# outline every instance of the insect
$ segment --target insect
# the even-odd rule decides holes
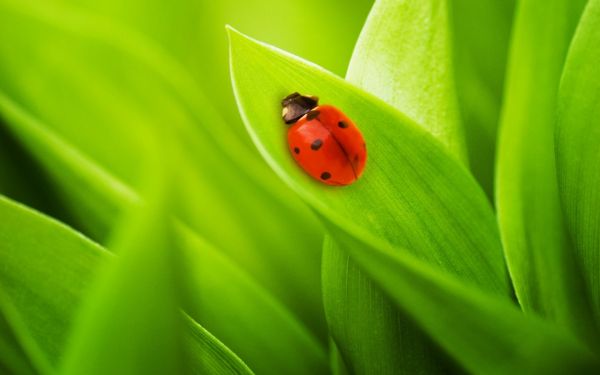
[[[318,98],[314,96],[305,96],[295,92],[282,100],[282,117],[285,123],[289,125],[287,137],[290,152],[298,164],[312,177],[328,185],[349,185],[360,177],[366,164],[367,154],[365,141],[360,131],[350,119],[339,109],[330,105],[318,105]]]

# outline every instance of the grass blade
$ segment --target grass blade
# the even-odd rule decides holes
[[[575,35],[564,69],[558,97],[558,119],[556,131],[556,154],[558,178],[561,200],[569,230],[574,246],[574,252],[587,287],[588,299],[591,303],[597,323],[600,322],[600,258],[598,252],[600,245],[600,232],[597,225],[600,220],[600,196],[598,192],[599,175],[596,167],[600,158],[597,146],[600,136],[597,125],[597,121],[600,110],[598,103],[600,92],[600,72],[598,66],[600,52],[597,47],[600,42],[600,1],[590,0]]]
[[[451,2],[452,29],[454,52],[454,68],[458,98],[462,120],[464,124],[470,169],[491,200],[493,200],[495,162],[497,134],[510,33],[514,12],[515,0],[498,1],[494,0],[456,0]]]
[[[185,297],[186,286],[181,271],[181,257],[174,248],[169,229],[168,198],[171,189],[170,182],[172,178],[166,173],[169,157],[165,159],[154,156],[147,163],[146,170],[149,189],[144,201],[148,203],[132,208],[129,217],[119,229],[114,240],[113,250],[120,256],[99,275],[80,312],[70,338],[62,370],[62,374],[102,374],[122,372],[127,373],[185,373],[183,342],[185,328],[179,310]],[[167,155],[173,155],[168,134],[163,140]],[[148,151],[156,148],[156,142]]]
[[[591,335],[584,297],[579,286],[579,273],[573,261],[560,207],[556,175],[554,149],[554,128],[557,90],[565,55],[585,1],[554,0],[519,2],[511,47],[499,143],[497,182],[497,204],[500,227],[510,272],[519,302],[526,312],[539,314],[569,326],[585,336]]]

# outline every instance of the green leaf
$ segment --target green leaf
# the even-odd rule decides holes
[[[225,253],[292,311],[325,343],[326,339],[319,284],[322,232],[311,213],[272,173],[230,130],[196,86],[190,73],[161,48],[138,33],[108,19],[47,2],[26,2],[1,0],[0,8],[0,56],[0,86],[8,101],[3,112],[11,131],[44,166],[64,195],[78,221],[78,228],[82,228],[95,239],[102,240],[126,202],[133,202],[140,183],[139,166],[143,153],[142,145],[147,134],[167,127],[176,133],[179,146],[173,213]],[[77,175],[69,176],[47,152],[59,155],[67,162],[77,163]],[[38,125],[24,126],[14,108],[15,103],[24,112],[38,120]],[[104,175],[101,181],[94,181],[88,174]]]
[[[503,88],[509,40],[514,12],[515,0],[477,0],[453,0],[451,4],[454,68],[457,91],[461,115],[464,124],[470,169],[492,201],[493,193],[497,131]]]
[[[3,266],[0,272],[0,286],[34,341],[45,354],[53,365],[57,366],[64,353],[68,336],[72,328],[74,318],[98,271],[114,260],[110,253],[71,229],[59,223],[0,196],[0,214],[3,224],[0,228],[0,258]],[[188,325],[194,330],[188,330],[189,334],[197,339],[188,342],[195,346],[188,349],[191,354],[201,351],[205,357],[213,354],[201,350],[211,341],[210,347],[222,349],[214,353],[230,362],[227,368],[236,368],[231,373],[250,373],[239,370],[247,368],[231,351],[227,350],[211,336],[207,336],[195,325]],[[188,357],[188,363],[193,368],[203,369],[203,356]]]
[[[560,206],[556,175],[554,149],[554,126],[557,102],[556,98],[559,80],[566,52],[581,11],[584,1],[559,0],[547,1],[519,2],[511,48],[499,142],[497,182],[497,202],[499,221],[508,264],[518,300],[525,311],[538,313],[575,329],[583,336],[591,336],[590,323],[580,282],[580,274],[573,261],[572,251],[565,230]]]
[[[334,244],[333,239],[327,235],[323,249],[323,291],[325,310],[329,327],[339,349],[339,362],[347,364],[348,373],[363,374],[394,374],[400,373],[423,374],[448,373],[451,366],[444,354],[403,311],[400,311],[394,302],[346,252]]]
[[[406,247],[418,257],[439,267],[454,273],[490,292],[503,296],[508,293],[501,250],[493,214],[484,195],[467,171],[431,136],[391,107],[316,66],[269,46],[250,39],[230,29],[232,79],[240,110],[250,133],[263,156],[280,177],[319,213],[330,221],[362,235],[382,238],[394,245]],[[369,159],[363,177],[353,185],[342,188],[328,187],[311,179],[297,166],[289,154],[284,137],[286,129],[280,118],[279,100],[292,91],[312,93],[320,96],[323,103],[332,103],[341,109],[360,126],[369,149]]]
[[[517,308],[505,300],[482,292],[478,289],[466,285],[455,278],[436,269],[411,256],[406,249],[393,248],[384,243],[368,243],[341,228],[332,228],[337,235],[336,240],[386,293],[419,324],[450,354],[471,373],[494,374],[525,373],[529,374],[594,373],[600,370],[600,361],[586,347],[568,332],[536,317],[527,317]],[[325,247],[337,246],[336,242],[326,241]],[[346,261],[344,257],[330,261]]]
[[[598,46],[600,42],[600,1],[591,0],[588,4],[573,40],[564,69],[558,97],[558,118],[556,132],[556,153],[558,180],[562,204],[571,237],[574,244],[574,252],[587,287],[588,299],[592,305],[596,321],[600,321],[600,257],[598,251],[600,247],[600,232],[598,227],[600,211],[600,197],[598,193],[599,175],[597,167],[600,156],[597,145],[600,138],[600,132],[597,125],[599,115],[598,98],[600,94],[600,72],[598,64],[600,53]]]
[[[455,92],[451,38],[452,37],[449,22],[449,8],[447,0],[407,1],[377,0],[371,11],[358,40],[346,75],[346,79],[364,90],[377,96],[396,108],[421,125],[447,146],[450,151],[460,159],[466,159],[463,129],[460,121],[457,100]]]
[[[366,91],[377,96],[413,119],[438,139],[460,160],[466,161],[466,151],[454,87],[448,8],[446,0],[421,1],[415,2],[380,0],[376,1],[358,40],[345,79]],[[343,257],[335,247],[324,247],[323,282],[326,313],[330,329],[339,342],[340,348],[356,373],[424,373],[447,372],[440,363],[444,362],[438,350],[395,306],[378,288],[372,285],[351,259],[340,262],[327,261]]]
[[[173,247],[169,229],[170,219],[167,210],[172,178],[167,172],[170,157],[173,153],[169,133],[162,137],[161,146],[167,157],[158,158],[149,152],[145,153],[150,160],[146,166],[149,191],[144,197],[144,205],[132,207],[128,218],[121,224],[111,247],[120,256],[99,275],[80,312],[69,340],[69,348],[65,356],[62,373],[66,374],[151,373],[185,373],[183,341],[185,329],[179,310],[185,297],[186,286],[181,271],[181,256]],[[156,149],[160,143],[154,142],[152,149]]]

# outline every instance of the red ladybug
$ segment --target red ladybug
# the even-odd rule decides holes
[[[282,100],[283,111],[282,116],[286,124],[291,125],[288,130],[288,143],[291,154],[299,165],[312,177],[328,185],[349,185],[358,179],[361,175],[365,166],[367,155],[364,139],[360,131],[355,125],[342,111],[330,105],[318,105],[318,98],[313,96],[303,96],[296,92],[288,96]]]

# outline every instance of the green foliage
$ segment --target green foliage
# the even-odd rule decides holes
[[[598,101],[600,86],[600,1],[384,0],[365,0],[342,3],[332,0],[166,1],[0,0],[0,374],[277,374],[594,373],[599,371],[600,199],[598,192]],[[362,129],[369,156],[363,177],[348,187],[328,187],[306,176],[289,155],[279,101],[293,91],[312,94],[344,111]],[[231,23],[265,43],[246,36],[223,25]]]

